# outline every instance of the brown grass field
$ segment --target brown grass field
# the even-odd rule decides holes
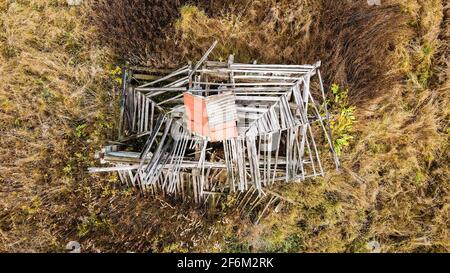
[[[69,241],[79,241],[84,252],[369,252],[367,242],[378,241],[382,252],[450,252],[450,160],[449,137],[450,95],[449,63],[450,41],[449,2],[444,0],[381,0],[381,6],[369,6],[366,1],[310,0],[201,1],[125,0],[119,1],[87,0],[80,6],[69,7],[65,0],[0,0],[0,252],[62,252]],[[155,196],[144,196],[136,190],[121,185],[115,175],[87,174],[87,168],[98,164],[93,155],[106,141],[115,139],[118,108],[118,68],[126,62],[155,67],[174,67],[188,60],[197,60],[216,38],[220,42],[213,58],[225,58],[234,51],[237,61],[247,62],[304,64],[321,60],[325,86],[329,92],[336,83],[349,97],[333,109],[333,136],[343,141],[341,155],[342,169],[328,173],[324,178],[277,186],[275,190],[293,201],[270,213],[255,226],[248,216],[237,212],[231,200],[213,213]],[[352,117],[344,115],[350,108]]]

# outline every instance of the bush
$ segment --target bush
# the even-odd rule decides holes
[[[332,103],[334,109],[334,113],[333,117],[331,121],[331,128],[333,133],[334,147],[337,154],[339,156],[344,148],[350,145],[350,141],[353,139],[352,132],[353,134],[353,125],[355,121],[355,106],[350,106],[348,102],[348,95],[349,91],[348,88],[340,88],[337,84],[333,84],[331,88],[333,95],[334,99]]]

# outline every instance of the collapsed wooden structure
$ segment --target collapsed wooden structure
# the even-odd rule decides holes
[[[117,171],[122,182],[139,187],[144,192],[183,196],[190,195],[198,204],[213,196],[219,196],[229,192],[239,192],[245,194],[265,195],[265,189],[276,182],[300,181],[309,177],[324,176],[322,158],[327,152],[338,168],[339,162],[333,148],[329,126],[329,118],[325,94],[319,69],[320,62],[313,65],[244,64],[234,63],[232,54],[227,62],[211,61],[207,58],[215,46],[217,41],[195,65],[189,64],[156,79],[143,69],[128,69],[124,71],[120,110],[119,139],[115,144],[104,147],[97,155],[103,163],[109,163],[109,167],[90,168],[90,172]]]

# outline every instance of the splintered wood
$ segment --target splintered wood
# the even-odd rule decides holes
[[[216,44],[216,42],[194,66],[189,64],[164,76],[161,71],[135,67],[124,69],[118,138],[114,145],[104,147],[98,155],[102,163],[109,163],[108,167],[91,168],[90,172],[105,172],[116,171],[123,182],[138,187],[144,192],[155,193],[193,199],[197,203],[208,202],[218,202],[223,195],[237,191],[244,201],[251,196],[266,197],[265,189],[276,183],[297,182],[310,177],[324,176],[323,158],[329,154],[337,169],[339,161],[333,148],[326,99],[319,68],[320,62],[313,65],[250,64],[234,63],[232,55],[227,62],[209,61],[208,56]],[[268,205],[282,197],[269,195]],[[159,78],[148,82],[159,73]],[[259,202],[253,201],[252,206]]]

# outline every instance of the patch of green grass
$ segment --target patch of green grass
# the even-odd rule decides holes
[[[76,128],[76,136],[79,138],[85,137],[86,135],[85,128],[86,130],[87,124],[84,123],[79,125]]]
[[[417,170],[414,176],[413,180],[414,184],[418,185],[422,185],[425,181],[426,179],[426,175],[423,171],[419,170]]]
[[[113,79],[117,85],[121,86],[122,84],[122,70],[120,66],[117,66],[109,70],[109,74]]]
[[[73,168],[71,163],[69,162],[63,169],[64,174],[68,175],[72,172]]]
[[[353,131],[353,125],[356,121],[355,114],[356,106],[350,106],[348,102],[348,88],[340,88],[338,84],[333,84],[331,88],[332,93],[334,98],[333,103],[333,107],[334,109],[333,118],[331,121],[331,127],[333,135],[334,143],[334,147],[337,155],[340,155],[343,149],[349,146],[353,137],[352,135]]]
[[[278,232],[274,232],[274,236],[268,242],[269,246],[265,251],[272,252],[295,253],[300,251],[300,249],[303,243],[302,239],[299,233],[291,233],[286,235],[282,232],[280,231],[276,231]]]
[[[250,252],[250,247],[248,243],[247,242],[239,241],[239,239],[237,237],[233,236],[229,236],[224,239],[225,243],[225,248],[226,246],[225,252],[231,253],[235,253]]]
[[[95,214],[91,214],[91,215],[83,220],[77,227],[77,235],[81,238],[87,236],[89,233],[94,232],[100,230],[106,230],[110,228],[112,224],[110,219],[104,217],[100,217]]]
[[[181,244],[179,243],[170,243],[163,248],[162,252],[165,253],[187,253],[188,251],[188,249]]]

